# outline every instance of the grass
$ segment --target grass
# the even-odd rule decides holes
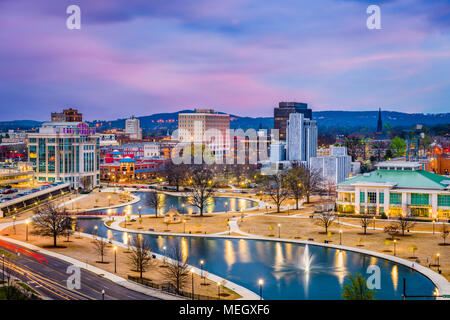
[[[23,294],[20,290],[12,286],[2,286],[4,287],[0,287],[0,300],[31,300],[27,296]]]
[[[18,282],[16,283],[27,291],[32,293],[36,295],[38,295],[38,293],[26,284],[21,282]]]

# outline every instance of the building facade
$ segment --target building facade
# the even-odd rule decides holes
[[[38,133],[30,133],[28,136],[28,160],[31,164],[35,172],[35,179],[41,182],[48,182],[63,181],[69,183],[74,188],[91,189],[99,185],[100,181],[100,159],[99,152],[100,148],[99,135],[95,133],[95,129],[82,122],[49,122],[43,124]]]
[[[322,175],[323,179],[331,183],[336,184],[340,183],[350,176],[351,172],[351,156],[347,155],[347,147],[330,146],[330,155],[324,156],[312,157],[310,160],[310,168],[317,171]]]
[[[309,167],[310,158],[316,156],[317,150],[318,131],[316,121],[305,118],[304,113],[290,113],[287,125],[287,160],[292,161],[305,162]]]
[[[208,147],[217,158],[224,157],[226,151],[230,146],[230,139],[229,135],[230,123],[230,117],[226,114],[220,114],[211,109],[195,109],[195,113],[180,113],[178,120],[178,139],[180,142],[191,143],[200,143]]]
[[[132,139],[138,140],[142,140],[142,130],[140,127],[140,120],[134,117],[131,118],[126,120],[125,127],[125,133]]]
[[[287,137],[287,122],[291,113],[299,113],[303,114],[306,119],[312,119],[312,110],[307,108],[307,104],[298,102],[280,102],[278,108],[274,108],[274,129],[278,130],[279,134],[279,140],[285,141]]]
[[[406,216],[417,217],[427,217],[431,219],[448,219],[450,215],[450,178],[422,170],[422,164],[411,162],[382,162],[377,165],[377,170],[348,179],[338,184],[338,190],[337,207],[339,212],[362,214],[386,215],[390,217]]]
[[[64,110],[60,113],[56,112],[55,113],[51,113],[51,121],[54,122],[82,122],[82,114],[77,112],[79,111],[76,109],[69,108]]]

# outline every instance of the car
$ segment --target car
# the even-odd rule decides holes
[[[31,193],[37,192],[41,190],[37,188],[35,188],[31,190]]]

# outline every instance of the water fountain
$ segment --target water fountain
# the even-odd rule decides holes
[[[302,269],[306,272],[308,272],[310,271],[313,258],[313,256],[309,253],[309,249],[308,245],[305,245],[305,248],[303,253],[301,257],[300,256],[299,267]]]

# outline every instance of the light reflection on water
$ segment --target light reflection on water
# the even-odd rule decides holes
[[[207,238],[151,236],[145,235],[154,252],[164,254],[163,246],[167,248],[167,253],[173,246],[175,242],[181,243],[184,258],[191,264],[199,268],[201,259],[205,261],[204,267],[206,271],[216,274],[256,292],[260,292],[257,282],[259,278],[264,279],[264,295],[266,299],[341,299],[342,288],[347,274],[360,273],[367,277],[366,270],[369,265],[375,263],[381,268],[381,290],[375,295],[379,299],[402,299],[402,289],[398,285],[399,279],[406,278],[408,283],[408,294],[413,295],[432,295],[434,288],[433,284],[424,276],[400,265],[398,266],[386,260],[347,251],[341,251],[329,248],[309,246],[309,250],[313,258],[310,271],[306,272],[300,265],[301,258],[305,251],[305,246],[297,244],[254,240]],[[93,233],[94,224],[98,226],[98,235],[105,237],[108,232],[102,221],[90,219],[77,219],[80,225],[86,233]],[[117,241],[123,238],[123,232],[111,231]]]

